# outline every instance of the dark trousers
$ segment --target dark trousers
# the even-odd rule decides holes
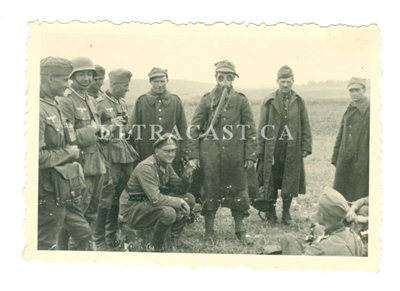
[[[38,249],[43,250],[56,249],[57,241],[63,226],[68,231],[71,237],[76,241],[87,239],[91,234],[91,230],[88,223],[84,217],[82,211],[76,204],[59,206],[55,204],[52,194],[40,199],[38,214]]]
[[[162,206],[154,207],[149,201],[145,201],[139,203],[133,207],[126,215],[124,220],[130,227],[137,228],[145,228],[154,227],[158,221],[165,225],[171,225],[173,224],[182,217],[181,213],[173,208],[169,206]],[[187,202],[191,209],[195,206],[195,199],[193,195],[188,193],[181,195],[173,194],[169,194],[169,196],[179,197],[183,199]]]
[[[91,223],[95,220],[97,216],[97,212],[99,204],[99,200],[102,194],[103,183],[104,177],[102,173],[98,175],[90,176],[85,176],[85,180],[86,188],[82,196],[81,202],[79,206],[84,214],[84,216],[89,223]]]

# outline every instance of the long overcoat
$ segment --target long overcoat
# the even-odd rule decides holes
[[[300,194],[305,194],[306,190],[306,182],[305,171],[302,153],[304,151],[312,152],[312,138],[307,109],[304,101],[296,92],[292,91],[291,98],[289,103],[287,123],[291,138],[288,138],[284,172],[281,193],[282,197],[296,197]],[[271,185],[272,166],[274,162],[274,154],[276,143],[280,137],[278,133],[282,121],[278,99],[278,90],[267,96],[261,104],[258,134],[258,153],[263,155],[263,175],[262,179],[264,187],[264,198],[267,199],[268,193],[268,189],[272,188]]]
[[[187,125],[185,111],[181,100],[178,96],[167,91],[161,95],[157,95],[150,91],[146,94],[144,94],[139,97],[136,102],[130,117],[130,121],[133,128],[133,136],[136,149],[142,161],[154,153],[153,145],[157,138],[158,138],[156,134],[152,140],[152,129],[151,125],[153,125],[154,131],[158,131],[160,125],[162,129],[160,135],[167,133],[179,134],[182,139],[178,141],[178,147],[175,158],[172,165],[176,173],[180,176],[182,173],[181,156],[182,157],[187,155],[187,148],[186,144],[187,138],[186,133]],[[146,127],[141,129],[140,135],[139,137],[138,125],[143,125]]]
[[[352,101],[349,105],[343,116],[337,137],[331,162],[336,165],[336,169],[333,188],[342,194],[348,201],[352,202],[369,195],[369,148],[370,126],[370,102],[366,97],[361,103],[356,105]]]
[[[222,108],[221,113],[213,127],[214,131],[203,139],[199,139],[199,135],[207,129],[212,115],[212,111],[215,111],[221,97],[221,90],[217,87],[210,92],[204,95],[196,108],[190,127],[190,134],[188,150],[189,159],[200,158],[200,170],[202,171],[204,179],[203,186],[205,199],[203,210],[209,210],[213,211],[218,209],[219,205],[236,210],[245,211],[249,209],[248,181],[244,165],[246,160],[251,160],[256,161],[256,150],[257,146],[256,135],[256,128],[251,107],[247,98],[244,94],[236,92],[232,87]]]

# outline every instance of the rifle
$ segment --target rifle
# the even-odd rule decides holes
[[[212,119],[210,124],[208,128],[204,133],[200,134],[199,138],[202,139],[208,136],[208,135],[215,124],[217,119],[218,118],[222,107],[227,94],[227,92],[228,88],[226,87],[225,86],[222,94],[218,105]]]

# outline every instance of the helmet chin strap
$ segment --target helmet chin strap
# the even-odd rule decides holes
[[[75,77],[75,75],[72,76],[73,81],[80,85],[82,88],[87,89],[89,88],[91,82],[90,81],[88,85],[85,85],[79,82]]]

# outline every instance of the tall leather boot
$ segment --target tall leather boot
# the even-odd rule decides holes
[[[171,230],[171,240],[172,246],[176,248],[179,247],[185,247],[186,245],[179,241],[181,234],[182,233],[184,228],[187,224],[187,222],[188,220],[186,216],[182,216],[181,218],[177,219],[175,223],[172,225]]]
[[[109,249],[114,250],[118,250],[120,245],[120,242],[117,236],[118,223],[119,207],[118,205],[113,205],[109,211],[108,214],[105,226],[106,226],[106,238],[105,236],[106,243]]]
[[[234,219],[235,225],[235,234],[238,239],[243,245],[247,246],[246,231],[245,226],[243,221],[244,217],[244,213],[239,211],[236,211],[232,210],[232,214]]]
[[[268,210],[267,221],[272,227],[275,226],[276,222],[277,222],[276,207],[276,201],[268,201]]]
[[[63,227],[64,228],[62,228],[57,241],[57,250],[69,250],[69,240],[70,238],[69,233],[67,229]]]
[[[89,237],[82,239],[78,240],[74,240],[74,242],[70,244],[70,250],[83,251],[90,251],[91,249],[90,245],[92,244],[90,235]]]
[[[109,249],[107,246],[105,239],[105,230],[108,211],[106,208],[100,207],[99,206],[98,211],[97,218],[95,222],[94,233],[94,240],[95,250],[98,251],[109,251]]]
[[[212,245],[214,244],[214,218],[216,218],[212,215],[208,215],[206,216],[205,217],[205,231],[204,240],[206,244],[211,246]]]
[[[169,229],[170,229],[170,225],[166,225],[158,221],[155,226],[154,231],[152,242],[152,246],[154,247],[154,251],[157,252],[163,252],[163,247],[165,239],[165,237]]]
[[[282,201],[283,205],[282,206],[282,222],[287,225],[291,225],[292,221],[292,219],[290,213],[290,208],[292,200],[292,198],[286,198],[282,199]]]

